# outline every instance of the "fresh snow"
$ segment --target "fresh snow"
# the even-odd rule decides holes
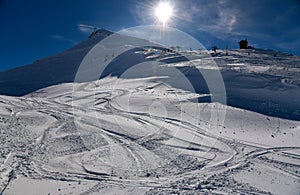
[[[216,53],[209,51],[183,51],[175,53],[161,52],[159,46],[140,39],[119,37],[112,45],[102,45],[106,52],[115,48],[125,53],[113,59],[109,57],[106,66],[100,79],[83,80],[76,83],[76,72],[84,55],[99,41],[111,34],[107,31],[101,30],[89,39],[69,50],[26,66],[0,73],[0,105],[0,194],[159,194],[299,194],[300,190],[300,111],[299,107],[300,87],[299,73],[300,69],[300,58],[269,50],[230,50],[227,57],[222,49]],[[223,102],[213,101],[215,94],[208,90],[197,75],[197,69],[202,73],[213,76],[212,72],[220,70],[225,82],[228,105]],[[94,69],[83,69],[84,73],[90,73]],[[32,77],[37,77],[38,83],[31,81]],[[98,57],[106,57],[106,53],[101,53]],[[96,63],[100,59],[93,59],[90,63]],[[152,47],[135,47],[147,44]],[[148,60],[153,60],[158,63],[153,64]],[[188,56],[188,60],[182,56]]]
[[[141,194],[164,192],[168,194],[177,193],[218,193],[213,189],[226,193],[257,193],[292,194],[299,191],[299,158],[300,154],[299,135],[300,122],[270,117],[253,112],[222,105],[218,103],[197,103],[189,101],[195,94],[158,83],[157,78],[141,79],[118,79],[110,77],[93,82],[68,84],[63,84],[43,89],[24,97],[15,97],[1,96],[2,108],[12,112],[1,112],[1,160],[3,164],[1,168],[1,188],[5,190],[3,194],[21,194],[27,190],[33,194],[67,194],[71,193],[96,194],[111,193],[124,194],[128,193]],[[226,110],[226,117],[222,126],[212,126],[211,112],[217,108]],[[73,87],[82,89],[82,96],[72,100]],[[95,103],[93,107],[88,106],[91,102]]]

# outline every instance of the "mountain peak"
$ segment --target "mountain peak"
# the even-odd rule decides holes
[[[93,33],[92,31],[91,35],[88,37],[91,38],[98,35],[104,36],[102,35],[108,36],[114,33],[110,31],[102,28],[100,29],[96,29]]]

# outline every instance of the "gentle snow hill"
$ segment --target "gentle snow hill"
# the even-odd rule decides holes
[[[73,82],[78,68],[85,55],[90,51],[93,46],[106,37],[113,33],[106,30],[102,29],[97,31],[99,33],[96,33],[88,39],[70,49],[52,56],[42,59],[37,59],[34,63],[2,72],[0,72],[0,94],[6,95],[17,96],[21,96],[45,87],[58,84],[60,83]]]
[[[254,49],[252,50],[236,50],[230,51],[228,56],[225,55],[225,51],[221,51],[213,57],[218,66],[220,67],[226,88],[228,104],[232,106],[254,111],[273,116],[297,120],[300,120],[300,56],[293,56],[283,53],[270,50]]]
[[[300,177],[299,169],[300,163],[300,121],[294,121],[272,117],[216,103],[196,103],[188,100],[198,97],[200,95],[162,84],[157,77],[128,79],[112,77],[107,77],[93,82],[65,83],[42,89],[23,97],[0,96],[0,193],[4,195],[45,194],[165,194],[298,194]],[[226,110],[226,117],[221,116]]]
[[[88,39],[68,50],[46,58],[37,60],[31,64],[5,71],[0,73],[0,94],[12,96],[22,96],[43,88],[62,83],[74,82],[79,66],[86,55],[96,44],[108,37],[114,33],[104,29],[100,29],[91,34]],[[141,55],[133,49],[115,57],[108,69],[104,71],[102,77],[101,75],[96,79],[112,74],[117,75],[117,76],[131,66],[144,61],[150,61],[145,59],[145,55]],[[112,47],[121,46],[134,48],[135,44],[144,45],[157,45],[145,40],[124,35],[118,35],[118,40],[112,41],[107,46],[108,50]],[[122,67],[119,66],[121,62]]]
[[[224,50],[218,50],[217,53],[204,51],[200,51],[173,53],[149,53],[147,48],[133,48],[114,58],[98,78],[103,78],[109,75],[120,77],[123,73],[137,64],[152,61],[164,63],[169,65],[169,67],[175,67],[185,75],[194,88],[196,93],[205,94],[209,93],[208,87],[197,69],[189,65],[185,56],[193,59],[194,64],[201,64],[196,68],[207,70],[211,69],[210,64],[203,66],[202,60],[212,59],[219,67],[225,83],[227,96],[227,101],[228,105],[253,111],[273,116],[295,120],[300,120],[300,57],[288,55],[283,53],[270,50],[255,49],[247,50],[230,50],[226,56]],[[43,59],[38,60],[29,65],[12,69],[4,72],[0,72],[0,94],[14,96],[22,96],[46,87],[62,83],[73,82],[80,64],[87,53],[100,41],[112,34],[112,32],[102,29],[92,34],[89,39],[68,50],[53,56]],[[127,47],[133,46],[137,43],[143,42],[144,45],[151,44],[145,40],[124,36],[124,40],[112,42],[111,44]],[[170,70],[166,67],[159,67],[160,71],[156,71],[156,75],[149,75],[149,70],[155,66],[149,66],[147,72],[142,68],[135,78],[154,76],[164,76]],[[174,87],[187,90],[178,83],[169,83]],[[202,97],[197,100],[200,102],[209,102],[210,98],[204,98]],[[159,49],[159,46],[151,48]]]
[[[77,78],[77,69],[82,59],[97,42],[111,34],[107,31],[99,30],[86,41],[62,53],[38,61],[33,64],[0,73],[0,94],[24,96],[18,97],[0,95],[0,194],[6,195],[15,194],[179,194],[300,194],[300,153],[299,84],[300,58],[277,52],[256,49],[250,50],[232,50],[227,53],[219,49],[217,53],[206,51],[184,51],[178,52],[162,51],[162,47],[145,40],[120,35],[100,46],[103,50],[96,52],[86,69],[81,66],[84,76],[94,76]],[[215,94],[210,91],[200,72],[210,73],[219,70],[224,78],[229,106],[216,102],[209,101]],[[109,60],[106,67],[103,60],[111,48],[120,48],[126,51]],[[104,70],[93,74],[94,65]],[[195,91],[184,85],[186,81],[190,82]],[[213,82],[218,86],[222,85],[222,79]]]

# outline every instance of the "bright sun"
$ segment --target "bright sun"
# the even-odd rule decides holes
[[[173,7],[167,2],[160,2],[156,8],[155,10],[155,14],[159,21],[163,23],[164,24],[166,24],[170,18],[173,14]]]

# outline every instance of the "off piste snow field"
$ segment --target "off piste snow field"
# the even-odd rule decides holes
[[[108,30],[98,30],[89,39],[66,51],[47,58],[38,60],[32,64],[0,73],[0,163],[0,194],[128,194],[299,194],[300,190],[300,73],[300,57],[274,51],[258,49],[218,51],[194,50],[174,50],[146,40],[123,35],[117,36],[111,41],[97,45],[102,40],[113,35]],[[98,55],[85,59],[91,51],[95,51]],[[96,65],[96,70],[90,67]],[[81,66],[84,61],[87,65]]]

